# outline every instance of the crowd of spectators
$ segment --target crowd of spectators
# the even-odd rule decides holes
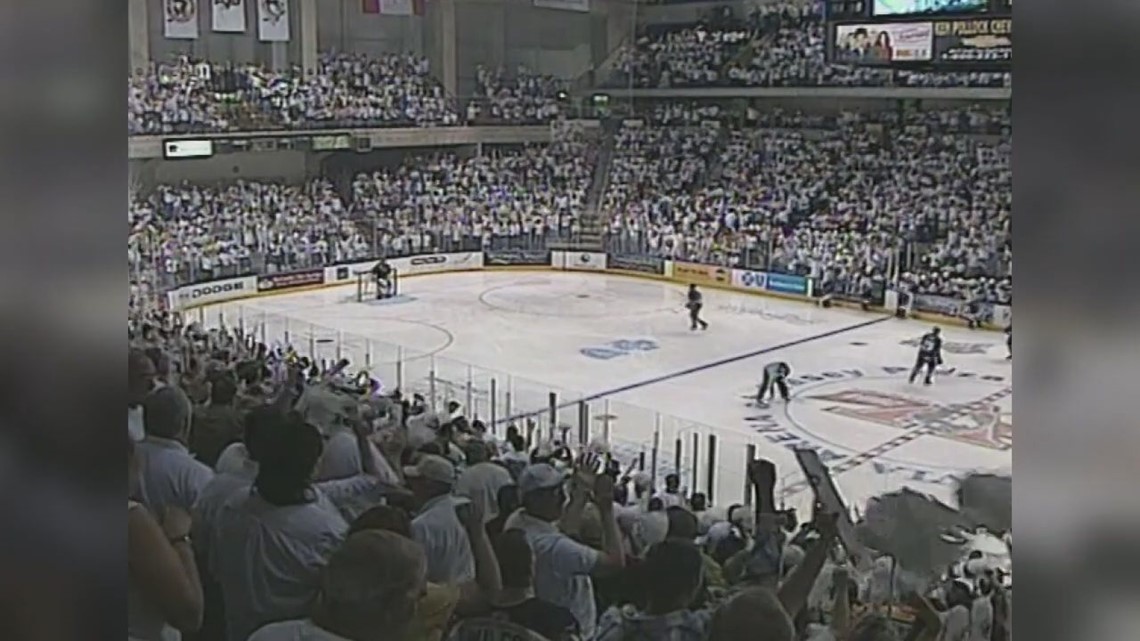
[[[564,114],[564,106],[567,102],[567,82],[549,75],[537,74],[520,65],[510,78],[502,68],[492,70],[481,65],[476,68],[476,96],[468,105],[468,122],[488,121],[497,123],[532,124],[548,123]]]
[[[153,193],[133,199],[128,216],[128,263],[137,287],[164,286],[257,271],[278,271],[364,259],[381,254],[396,255],[461,248],[478,251],[504,241],[512,246],[542,246],[547,239],[579,233],[579,218],[591,182],[597,146],[574,136],[546,145],[489,149],[486,155],[463,157],[450,153],[413,156],[400,166],[357,175],[344,195],[327,180],[319,179],[301,185],[248,181],[212,187],[188,184],[159,186]]]
[[[416,237],[439,244],[439,238],[450,239],[454,246],[464,245],[475,249],[490,248],[500,241],[541,246],[546,239],[571,235],[579,232],[579,218],[591,182],[596,146],[582,140],[566,139],[551,144],[492,150],[481,156],[462,157],[448,153],[414,158],[394,170],[381,170],[357,176],[353,186],[354,210],[360,215],[378,221],[382,243],[398,255],[425,249]]]
[[[868,281],[898,275],[915,292],[1009,303],[1012,277],[1012,183],[1008,110],[967,109],[909,113],[849,114],[825,116],[777,111],[746,115],[752,126],[738,129],[720,122],[713,107],[667,105],[620,129],[608,190],[600,208],[619,247],[642,249],[676,259],[710,262],[809,276],[842,289],[861,290]]]
[[[614,134],[614,151],[597,209],[612,248],[809,276],[844,290],[863,289],[869,280],[897,277],[916,293],[1009,303],[1012,279],[1011,154],[1009,110],[978,107],[926,111],[817,114],[776,110],[729,115],[712,104],[660,103],[639,121],[629,121]],[[577,238],[590,195],[599,142],[569,136],[549,145],[491,148],[476,157],[447,153],[410,156],[403,164],[358,175],[343,193],[322,179],[301,186],[240,181],[220,187],[169,185],[133,202],[129,216],[128,260],[139,287],[263,270],[281,270],[414,252],[544,245],[548,240]]]
[[[615,76],[609,82],[616,86],[654,87],[743,86],[799,87],[834,86],[1002,87],[1010,86],[1011,74],[999,72],[924,72],[827,63],[825,29],[821,3],[777,2],[759,4],[744,20],[726,22],[719,15],[715,22],[663,29],[651,26],[643,30],[634,42],[622,48],[617,55]]]
[[[838,514],[818,504],[810,515],[780,510],[776,502],[777,468],[764,458],[747,464],[753,505],[710,505],[706,495],[684,491],[675,473],[658,478],[613,455],[604,441],[571,444],[517,425],[490,425],[468,418],[457,401],[433,406],[418,394],[382,391],[382,382],[353,375],[351,362],[313,362],[279,339],[267,345],[235,328],[185,325],[178,314],[134,309],[129,316],[128,395],[128,637],[142,641],[193,638],[236,641],[347,641],[521,638],[533,641],[734,640],[891,641],[910,628],[927,640],[1009,641],[1012,595],[1008,540],[983,533],[1008,534],[1008,506],[987,509],[961,488],[958,511],[913,494],[881,497],[858,525],[860,543],[840,539]],[[912,524],[911,531],[942,553],[935,564],[913,563],[877,525],[888,505],[900,500],[951,515],[963,542],[982,535],[999,545],[949,547],[937,522]]]
[[[259,65],[222,65],[182,58],[169,62],[157,63],[132,75],[128,84],[128,132],[132,134],[162,134],[223,131],[257,128],[263,129],[371,126],[447,126],[461,123],[455,100],[445,94],[441,85],[431,76],[426,58],[409,54],[370,56],[346,54],[321,54],[316,70],[305,70],[295,67],[276,72]]]

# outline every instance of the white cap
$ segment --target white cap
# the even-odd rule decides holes
[[[567,474],[548,464],[542,463],[527,466],[520,475],[517,484],[521,495],[534,491],[559,487],[565,481]]]
[[[424,455],[415,466],[404,466],[404,476],[411,478],[420,478],[450,485],[454,484],[456,480],[456,471],[454,465],[446,458],[436,455]]]

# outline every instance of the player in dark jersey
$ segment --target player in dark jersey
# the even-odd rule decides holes
[[[1011,322],[1007,327],[1005,331],[1007,336],[1006,341],[1008,353],[1006,360],[1012,360],[1012,337],[1013,327]]]
[[[932,376],[937,366],[942,364],[941,348],[942,344],[939,327],[935,327],[920,339],[917,358],[909,378],[909,383],[913,383],[922,368],[926,369],[924,384],[928,385],[932,384]]]
[[[784,362],[777,362],[768,364],[764,367],[762,380],[757,398],[757,403],[763,405],[766,403],[765,398],[771,392],[770,396],[774,400],[777,389],[785,402],[789,400],[789,393],[786,380],[791,372],[790,366]]]
[[[686,306],[689,311],[689,316],[691,324],[691,330],[697,330],[698,326],[702,330],[706,330],[708,326],[707,322],[701,319],[699,315],[703,305],[703,296],[697,289],[696,284],[691,284],[688,289]]]

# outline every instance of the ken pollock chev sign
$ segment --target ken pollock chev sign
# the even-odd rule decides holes
[[[1012,446],[1012,390],[1009,377],[948,369],[941,377],[944,383],[953,380],[954,385],[943,384],[938,397],[901,391],[898,381],[904,381],[911,368],[903,366],[886,366],[877,368],[851,368],[807,374],[789,379],[793,399],[786,405],[777,400],[764,410],[749,402],[754,412],[744,418],[749,428],[769,442],[792,450],[806,448],[815,450],[825,465],[855,467],[849,461],[860,457],[866,461],[855,465],[909,482],[942,485],[953,484],[962,473],[974,468],[970,465],[946,465],[955,457],[941,455],[956,448],[969,448],[980,459],[996,461],[1007,459]],[[922,455],[912,451],[902,454],[885,451],[881,457],[866,457],[883,439],[872,444],[857,437],[859,423],[895,431],[900,444],[919,437],[930,443],[942,440],[935,448],[941,456]],[[744,397],[754,399],[755,391]]]

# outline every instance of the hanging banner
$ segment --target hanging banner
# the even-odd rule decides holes
[[[424,0],[380,0],[380,13],[384,15],[403,16],[423,15],[424,11]]]
[[[242,33],[246,31],[246,21],[245,0],[212,0],[212,28],[215,32]]]
[[[581,12],[590,12],[590,0],[533,0],[533,6],[539,8],[543,8],[574,11]]]
[[[169,39],[198,39],[199,33],[197,6],[197,0],[165,0],[163,4],[164,8],[164,36]]]
[[[258,0],[258,34],[259,40],[267,42],[289,42],[290,34],[288,0]]]

